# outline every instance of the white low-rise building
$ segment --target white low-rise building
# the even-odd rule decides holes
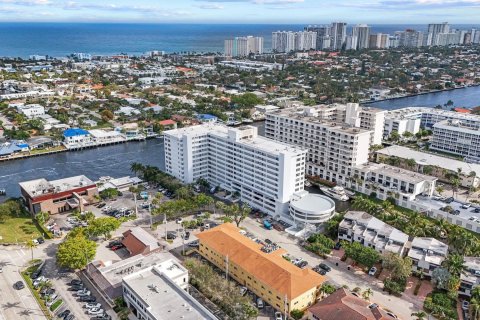
[[[26,105],[18,105],[17,107],[17,111],[24,115],[28,118],[34,118],[40,116],[45,115],[45,109],[42,105],[36,104],[30,104]]]
[[[411,248],[408,253],[408,257],[409,257],[413,260],[412,270],[415,272],[420,272],[426,275],[431,276],[434,269],[440,267],[445,259],[448,253],[448,245],[445,244],[433,238],[421,237],[415,237],[411,244]]]
[[[125,142],[126,138],[123,136],[121,132],[115,131],[108,131],[100,129],[94,129],[87,131],[91,134],[92,139],[97,145],[101,145],[117,143]]]
[[[164,132],[165,140],[165,162],[166,172],[174,176],[185,183],[191,183],[196,181],[200,178],[206,179],[212,187],[219,187],[233,193],[239,192],[242,201],[273,216],[282,214],[288,218],[288,204],[293,194],[304,190],[306,150],[258,136],[257,128],[252,126],[244,126],[237,128],[231,128],[217,124],[205,124],[185,128],[172,130]]]
[[[427,174],[440,178],[438,179],[450,184],[450,178],[447,176],[454,174],[459,176],[461,186],[468,187],[478,187],[480,184],[480,164],[466,162],[450,158],[443,157],[435,154],[419,151],[402,146],[397,145],[393,145],[386,148],[376,151],[376,162],[386,162],[389,158],[394,157],[404,160],[411,159],[415,160],[416,164],[416,168],[411,169],[420,172],[427,171],[426,166],[432,171]],[[457,173],[459,169],[461,169],[461,174]]]
[[[405,252],[408,246],[408,235],[393,227],[374,217],[367,213],[360,211],[348,211],[345,215],[338,228],[338,236],[339,240],[345,240],[351,242],[358,242],[366,247],[370,247],[381,253],[392,252],[402,256]]]
[[[396,167],[384,164],[371,163],[367,163],[354,168],[352,176],[348,184],[351,188],[359,192],[369,195],[375,193],[377,198],[384,200],[390,197],[395,199],[398,205],[403,207],[407,207],[407,201],[413,201],[419,195],[430,197],[434,194],[437,178]]]
[[[460,275],[460,281],[461,281],[459,289],[459,294],[471,297],[472,290],[480,285],[480,257],[464,257],[464,271]]]
[[[196,320],[200,319],[215,320],[218,319],[207,309],[182,288],[175,279],[181,277],[184,284],[188,284],[188,273],[186,269],[177,262],[170,260],[161,265],[142,270],[124,277],[122,281],[123,291],[123,298],[131,312],[129,318],[141,320],[166,320],[177,319]]]
[[[335,213],[335,202],[328,197],[317,194],[312,194],[304,191],[293,194],[289,207],[290,216],[296,223],[305,224],[319,224],[328,221]]]

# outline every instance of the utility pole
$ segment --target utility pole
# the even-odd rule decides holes
[[[227,254],[226,259],[226,280],[228,281],[229,265],[229,257]]]
[[[135,210],[135,214],[138,218],[138,213],[137,198],[137,194],[138,193],[134,192],[134,196]]]
[[[164,220],[163,220],[165,232],[165,240],[167,240],[167,223],[166,212],[164,215]]]
[[[153,221],[151,208],[151,204],[149,201],[148,208],[150,219],[150,227],[152,231],[153,229]]]
[[[288,301],[287,296],[285,293],[284,300],[284,310],[285,320],[289,319],[288,318]]]

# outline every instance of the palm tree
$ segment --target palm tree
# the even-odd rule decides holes
[[[133,162],[130,167],[130,169],[133,173],[138,174],[140,172],[142,172],[145,168],[142,164],[135,162]]]
[[[419,311],[411,314],[412,317],[416,317],[416,320],[424,320],[427,316],[427,314],[423,311]]]
[[[33,260],[33,249],[37,247],[37,245],[33,240],[32,238],[32,240],[28,240],[26,243],[26,247],[30,249],[31,251],[31,260]]]
[[[373,294],[373,290],[372,292],[371,288],[367,288],[362,294],[362,296],[365,300],[369,300],[369,299]]]
[[[458,277],[460,274],[464,269],[464,261],[465,263],[463,256],[462,256],[458,254],[450,254],[444,261],[444,265],[449,272],[453,275]]]
[[[476,320],[480,319],[479,318],[480,310],[480,300],[476,298],[472,298],[470,301],[470,309],[471,319]]]
[[[428,165],[424,165],[426,166],[423,166],[422,171],[424,174],[428,175],[432,173],[433,171],[433,167]]]
[[[480,300],[480,286],[478,286],[474,287],[471,291],[471,297],[476,299],[479,300]]]
[[[411,158],[413,159],[409,159],[405,160],[405,164],[406,164],[408,168],[412,169],[416,166],[416,162],[415,159]]]
[[[456,192],[458,191],[458,187],[460,186],[460,179],[456,177],[451,180],[452,188],[452,196],[454,197]]]

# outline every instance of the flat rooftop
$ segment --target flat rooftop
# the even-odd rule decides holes
[[[437,166],[448,170],[457,172],[457,168],[461,168],[463,173],[468,174],[473,171],[475,172],[477,176],[480,176],[480,164],[468,163],[464,161],[460,161],[455,159],[448,158],[437,155],[414,150],[403,146],[394,145],[377,151],[377,153],[388,156],[394,156],[399,158],[408,159],[414,159],[416,163],[423,166],[428,165],[433,166]]]
[[[205,319],[217,319],[212,314],[184,290],[177,286],[160,271],[155,268],[151,268],[123,278],[123,282],[137,294],[146,305],[146,309],[154,318],[159,320],[163,319],[167,320],[178,319],[194,320]]]
[[[480,121],[480,116],[473,114],[469,114],[452,111],[448,110],[444,110],[427,107],[409,107],[405,108],[387,111],[386,118],[391,119],[403,119],[413,117],[423,116],[425,114],[429,114],[447,118],[451,118],[460,119],[471,121]]]
[[[256,127],[248,126],[243,126],[236,128],[229,127],[219,124],[203,124],[199,125],[166,131],[163,134],[175,137],[179,139],[185,136],[191,136],[195,137],[208,135],[218,137],[229,141],[229,131],[244,131]],[[306,153],[308,149],[305,149],[284,143],[273,140],[257,135],[252,138],[239,140],[234,143],[241,145],[248,146],[259,151],[276,155],[284,154],[297,155],[299,152]]]
[[[43,178],[19,183],[20,187],[32,197],[35,197],[48,194],[53,194],[67,191],[72,190],[83,187],[90,186],[95,186],[95,183],[85,176],[81,175],[79,176],[71,177],[57,180],[49,181]]]
[[[364,171],[370,171],[376,173],[377,175],[381,174],[387,176],[403,181],[415,184],[425,181],[433,182],[438,179],[435,177],[426,175],[418,173],[397,167],[384,164],[373,163],[369,162],[370,163],[359,165],[354,168]]]
[[[306,193],[308,194],[301,194],[300,197],[295,197],[296,193],[293,197],[290,203],[292,205],[296,208],[303,211],[312,212],[323,212],[328,211],[335,208],[335,202],[329,198],[325,196],[318,194]]]

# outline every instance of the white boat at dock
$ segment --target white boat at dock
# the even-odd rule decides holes
[[[337,186],[330,188],[325,186],[321,186],[320,189],[324,194],[337,200],[342,201],[347,201],[350,199],[346,193],[345,189],[343,187]]]

